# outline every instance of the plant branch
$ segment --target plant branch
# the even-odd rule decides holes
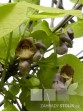
[[[54,49],[54,47],[51,48],[46,51],[47,52],[48,52]]]
[[[11,3],[11,0],[9,0],[9,3]]]
[[[53,3],[57,4],[57,0],[52,0],[53,2]]]
[[[0,103],[0,107],[4,104],[4,100],[3,99]]]
[[[80,52],[76,54],[76,56],[80,55],[83,51],[82,49]]]
[[[82,56],[80,57],[79,58],[79,59],[83,59],[83,56]]]
[[[22,105],[22,111],[28,111],[24,105]]]
[[[58,0],[56,7],[61,9],[65,9],[63,7],[63,3],[62,0]]]
[[[80,1],[78,0],[77,0],[72,9],[74,9],[78,3]]]
[[[55,1],[57,0],[52,0],[51,7],[54,7],[54,2],[56,4],[56,8],[64,9],[62,0]],[[54,27],[54,22],[55,18],[51,18],[51,22],[50,27]]]
[[[12,36],[13,32],[11,32],[9,38],[9,42],[7,50],[6,60],[5,61],[4,69],[2,73],[2,75],[1,86],[3,87],[4,82],[6,74],[7,65],[9,56],[10,56],[10,51],[12,39]]]
[[[60,28],[64,26],[67,22],[73,18],[74,17],[70,15],[66,15],[58,25],[53,29],[53,34],[55,32]],[[78,4],[74,9],[78,9],[82,7],[82,4]]]
[[[15,102],[17,105],[20,111],[22,111],[22,109],[18,101],[16,99]]]
[[[51,20],[50,27],[54,27],[54,18],[51,18]],[[51,7],[54,7],[54,0],[52,0]]]

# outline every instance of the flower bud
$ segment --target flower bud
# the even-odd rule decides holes
[[[67,34],[63,33],[60,35],[60,40],[64,42],[71,43],[71,39],[70,38]]]
[[[37,41],[35,44],[36,48],[39,49],[47,50],[46,46],[40,41]]]
[[[42,57],[40,51],[38,49],[37,51],[34,55],[33,57],[33,61],[37,61]]]
[[[25,61],[20,61],[19,64],[18,68],[21,73],[21,74],[25,75],[29,72],[30,68],[30,65],[28,61],[24,60]]]
[[[71,40],[75,39],[74,38],[74,33],[72,29],[73,28],[68,28],[67,30],[67,34],[68,34]]]
[[[73,46],[73,41],[70,42],[72,43],[66,43],[68,42],[65,43],[68,48],[72,48]]]
[[[57,49],[55,50],[57,54],[62,55],[66,53],[67,53],[68,49],[65,43],[61,44],[63,45],[59,45],[55,48]]]
[[[65,83],[65,79],[59,74],[56,74],[53,81],[52,88],[58,93],[63,93],[67,92],[67,88]]]

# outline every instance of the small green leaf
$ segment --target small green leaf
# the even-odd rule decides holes
[[[78,87],[76,91],[79,96],[83,96],[83,80],[78,83]]]
[[[36,86],[40,85],[40,80],[39,79],[35,77],[31,77],[31,78],[27,80],[27,84],[31,85],[32,86]]]
[[[68,88],[68,94],[73,95],[78,94],[74,91],[77,89],[78,85],[78,83],[75,83],[71,84]]]
[[[40,84],[40,80],[36,77],[30,77],[29,79],[23,78],[19,81],[20,83],[20,85],[21,83],[24,88],[24,86],[27,87],[27,89],[30,88],[37,86],[41,85]]]
[[[77,92],[73,90],[68,90],[68,94],[71,95],[77,95]]]

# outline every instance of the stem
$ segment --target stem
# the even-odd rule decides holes
[[[54,27],[54,18],[51,18],[51,22],[50,27]],[[54,7],[54,0],[52,0],[51,7]]]
[[[11,32],[9,38],[9,44],[8,45],[6,58],[4,68],[2,75],[1,86],[3,87],[4,82],[6,74],[6,70],[8,61],[8,59],[10,55],[10,51],[12,39],[12,36],[13,32]]]
[[[3,39],[3,40],[5,44],[6,48],[8,47],[4,36]]]
[[[55,32],[60,28],[64,26],[67,22],[73,18],[74,17],[70,15],[66,15],[58,25],[53,29],[53,34]],[[82,7],[82,4],[78,4],[74,9],[78,9]]]
[[[76,54],[76,56],[80,55],[83,51],[82,49],[80,52]]]
[[[54,47],[51,48],[46,51],[47,52],[48,52],[54,49]]]
[[[11,0],[9,0],[9,3],[11,3]]]
[[[27,28],[29,24],[30,20],[28,20],[26,24],[23,32],[21,40],[23,37],[24,39],[24,35]]]
[[[22,111],[22,109],[18,101],[16,99],[15,101],[20,111]]]
[[[56,8],[65,9],[63,8],[63,4],[62,0],[58,0],[56,7]]]
[[[4,100],[3,99],[0,103],[0,107],[4,104]]]
[[[22,111],[28,111],[24,105],[22,105]]]
[[[54,2],[56,2],[56,8],[64,9],[62,0],[57,0],[59,1],[54,0],[56,1],[52,0],[51,7],[54,7]],[[54,22],[55,18],[51,18],[51,22],[50,27],[54,27]]]
[[[78,3],[80,1],[78,0],[77,0],[72,9],[74,9]]]
[[[54,4],[55,2],[55,6],[57,4],[57,0],[52,0],[53,2]]]
[[[83,59],[83,56],[82,56],[80,57],[79,58],[79,59]]]

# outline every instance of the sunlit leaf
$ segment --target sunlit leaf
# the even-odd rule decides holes
[[[33,4],[28,3],[27,6],[32,8],[38,10],[49,13],[53,14],[51,13],[57,14],[61,14],[59,13],[63,14],[61,13],[66,14],[67,14],[79,17],[80,18],[82,18],[82,12],[79,10],[63,10],[61,9],[48,7],[40,6]]]
[[[26,2],[22,2],[18,3],[14,3],[3,5],[5,6],[0,7],[0,37],[1,37],[11,32],[12,31],[26,20],[27,6]]]
[[[46,32],[46,33],[48,36],[52,34],[51,29],[50,31],[49,24],[44,20],[40,22],[35,26],[33,28],[32,33],[36,31],[41,30],[45,32]]]
[[[83,35],[83,21],[81,19],[80,21],[70,24],[66,27],[65,32],[69,26],[70,27],[73,29],[74,35],[75,38],[80,37],[82,37]]]

